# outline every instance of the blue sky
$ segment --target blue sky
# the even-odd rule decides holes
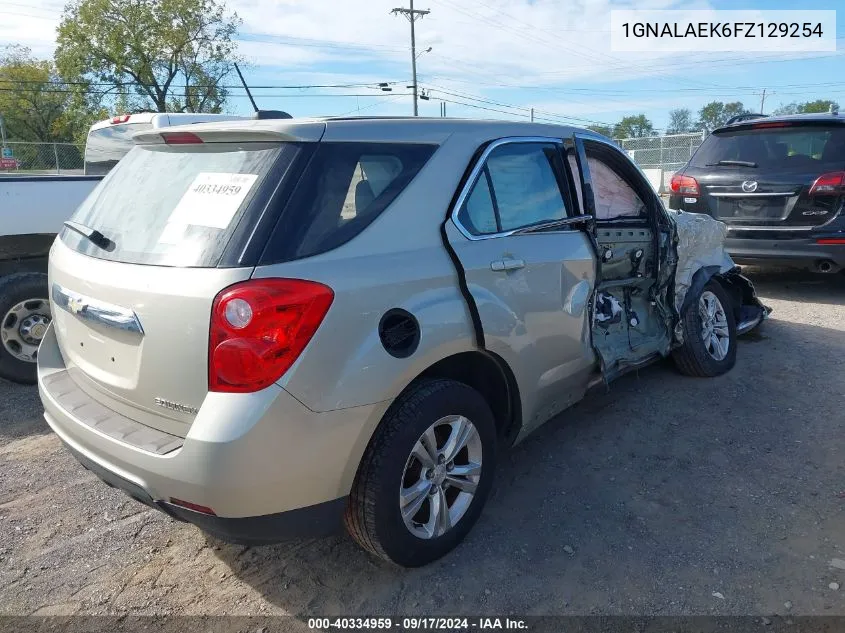
[[[727,0],[415,0],[415,7],[432,11],[417,23],[417,39],[419,56],[418,65],[420,85],[432,98],[420,103],[420,115],[439,116],[441,98],[450,116],[497,118],[528,118],[532,106],[538,120],[612,124],[627,114],[645,113],[659,130],[666,127],[670,108],[687,107],[695,112],[708,100],[741,101],[752,110],[759,110],[762,90],[767,89],[765,111],[793,101],[832,98],[845,105],[845,76],[842,71],[845,52],[845,13],[840,0],[815,0],[799,3],[782,0],[734,2]],[[250,85],[287,86],[350,84],[339,88],[259,89],[253,91],[261,108],[286,110],[297,116],[356,114],[388,115],[411,114],[409,28],[406,18],[389,14],[394,6],[407,6],[407,0],[230,0],[226,3],[242,17],[240,52],[251,64],[244,72]],[[611,8],[698,9],[842,9],[837,16],[837,53],[795,53],[625,54],[611,52],[608,32]],[[62,0],[2,0],[0,7],[0,44],[18,43],[30,46],[37,55],[51,55]],[[235,90],[230,109],[243,114],[252,110],[242,91]],[[377,82],[391,82],[393,92],[378,91]]]

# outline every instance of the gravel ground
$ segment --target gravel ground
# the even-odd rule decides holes
[[[845,432],[845,277],[748,270],[762,298],[775,309],[771,320],[741,343],[736,369],[716,380],[680,377],[667,362],[621,379],[606,393],[593,394],[504,457],[488,507],[465,543],[448,557],[426,568],[408,571],[387,566],[363,553],[346,536],[258,548],[226,545],[144,507],[102,484],[75,462],[44,423],[36,390],[0,381],[0,614],[186,614],[297,615],[459,614],[466,613],[679,615],[698,614],[845,614]]]

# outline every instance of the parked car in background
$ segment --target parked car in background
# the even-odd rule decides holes
[[[688,376],[717,376],[734,367],[738,336],[759,324],[768,312],[723,249],[723,225],[703,215],[668,213],[637,167],[614,145],[588,130],[529,123],[434,119],[342,119],[226,122],[136,134],[137,145],[75,213],[51,249],[49,271],[53,319],[38,354],[38,384],[48,423],[84,466],[140,501],[231,542],[270,543],[294,536],[318,536],[344,523],[355,540],[372,553],[406,567],[426,564],[457,546],[479,516],[492,483],[499,446],[514,444],[585,395],[588,387],[670,355]]]
[[[845,216],[842,211],[845,200],[845,117],[834,112],[826,114],[812,114],[746,119],[716,130],[704,141],[685,167],[673,175],[669,208],[708,214],[728,225],[727,250],[738,263],[793,266],[824,273],[838,272],[845,267]]]
[[[62,224],[86,198],[100,181],[132,147],[131,137],[135,132],[210,121],[241,119],[248,117],[217,114],[170,113],[140,113],[120,115],[92,125],[87,138],[84,157],[84,175],[18,175],[14,172],[0,173],[0,377],[24,383],[35,383],[37,348],[51,319],[47,288],[47,253]]]

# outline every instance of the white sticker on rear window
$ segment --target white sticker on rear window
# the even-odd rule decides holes
[[[171,245],[180,244],[187,230],[187,224],[180,223],[168,222],[160,235],[158,242],[160,244]]]
[[[196,177],[169,217],[168,223],[210,227],[220,229],[226,229],[259,176],[255,174],[221,173],[200,172]]]

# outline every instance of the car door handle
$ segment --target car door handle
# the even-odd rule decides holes
[[[525,260],[508,258],[509,259],[496,260],[491,263],[491,269],[494,271],[507,271],[520,269],[525,266]]]

